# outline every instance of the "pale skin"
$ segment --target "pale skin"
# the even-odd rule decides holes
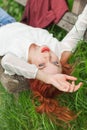
[[[62,68],[60,62],[58,58],[55,54],[55,53],[51,51],[48,47],[44,45],[45,46],[37,46],[36,44],[32,44],[29,49],[29,55],[28,62],[32,64],[34,64],[38,67],[38,71],[36,77],[36,79],[40,80],[48,84],[51,84],[52,85],[61,91],[66,92],[74,92],[78,90],[81,86],[82,85],[81,81],[78,85],[75,85],[75,81],[78,79],[76,77],[65,75],[67,74],[62,74]],[[63,53],[61,57],[61,62],[64,62],[66,64],[69,57],[70,57],[71,53],[72,52],[63,52]]]

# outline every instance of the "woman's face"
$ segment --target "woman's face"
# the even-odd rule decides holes
[[[57,73],[61,73],[62,71],[61,65],[58,58],[48,47],[44,45],[45,46],[38,46],[34,44],[32,44],[29,49],[29,61],[31,64],[35,64],[38,68],[39,69],[47,73],[53,74]]]

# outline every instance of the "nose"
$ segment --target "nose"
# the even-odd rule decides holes
[[[50,53],[51,52],[46,51],[48,52],[44,52],[43,54],[44,58],[46,61],[50,61],[51,56]]]

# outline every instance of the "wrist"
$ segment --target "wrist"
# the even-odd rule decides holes
[[[38,70],[36,75],[36,79],[40,80],[46,83],[46,75],[43,71],[39,70]]]

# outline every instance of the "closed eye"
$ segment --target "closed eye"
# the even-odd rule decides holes
[[[55,64],[53,65],[60,66],[59,62],[57,61],[55,61],[51,63]]]
[[[45,66],[45,64],[43,63],[39,64],[38,67],[39,69],[43,69]]]

